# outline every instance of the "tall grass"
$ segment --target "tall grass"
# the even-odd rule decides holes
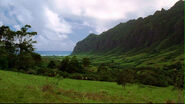
[[[170,87],[157,87],[135,84],[131,84],[126,86],[126,89],[124,89],[120,86],[115,83],[110,82],[90,81],[83,80],[63,79],[54,78],[41,76],[30,75],[14,72],[4,71],[0,70],[0,102],[4,102],[15,103],[13,102],[22,103],[44,103],[73,102],[87,102],[112,102],[117,103],[121,102],[144,103],[150,102],[157,103],[164,103],[168,101],[172,101],[177,102],[178,98],[178,91],[174,90],[172,86]]]

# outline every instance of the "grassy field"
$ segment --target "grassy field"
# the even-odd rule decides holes
[[[58,78],[54,78],[41,76],[29,75],[15,72],[5,71],[0,70],[0,103],[4,102],[15,103],[13,102],[21,103],[30,102],[28,103],[33,103],[37,102],[42,103],[60,102],[71,103],[78,102],[85,103],[90,102],[88,103],[99,102],[132,102],[137,103],[135,102],[145,103],[149,102],[158,103],[163,103],[169,100],[176,102],[177,102],[179,98],[178,95],[179,95],[177,90],[174,90],[172,86],[170,87],[157,87],[141,85],[127,85],[125,89],[115,83],[109,82],[92,81],[80,80],[66,79]],[[181,96],[181,99],[183,99],[183,96]]]

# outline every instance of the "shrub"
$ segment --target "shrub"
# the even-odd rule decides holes
[[[30,69],[25,73],[30,74],[37,74],[37,71],[32,69]]]
[[[70,78],[74,79],[78,79],[82,80],[83,79],[83,75],[79,73],[72,73],[74,74],[70,74],[69,77]]]
[[[64,71],[67,72],[69,68],[70,60],[70,58],[69,57],[65,57],[61,62],[59,68],[60,71]]]
[[[60,72],[61,71],[64,71],[70,73],[82,73],[83,72],[83,68],[81,63],[80,63],[76,57],[77,56],[74,56],[70,59],[69,57],[65,57],[62,61],[59,67]]]
[[[122,71],[118,74],[116,82],[118,83],[116,84],[122,85],[125,89],[126,84],[129,83],[133,83],[134,81],[134,71],[130,69],[131,70],[126,69]]]
[[[139,71],[137,74],[137,78],[138,82],[143,84],[148,85],[159,86],[164,87],[168,86],[168,83],[165,76],[152,70],[141,70],[143,71]]]
[[[41,58],[40,54],[39,54],[32,52],[32,57],[34,61],[36,66],[40,66],[41,64],[42,59]]]
[[[90,64],[91,63],[89,58],[83,58],[82,61],[82,63],[84,67],[88,67]]]
[[[8,68],[8,60],[6,55],[4,54],[5,55],[1,55],[0,58],[0,68],[3,69],[4,69]]]
[[[53,69],[47,68],[46,67],[44,75],[52,77],[54,77],[58,74],[58,70],[57,69]]]
[[[98,73],[102,72],[106,72],[108,69],[108,68],[105,63],[103,63],[99,65],[98,69]]]
[[[40,75],[44,75],[45,71],[44,69],[46,68],[38,68],[37,70],[37,74]]]
[[[70,61],[67,72],[72,73],[76,73],[77,72],[78,73],[82,73],[83,71],[83,69],[82,65],[78,60],[76,56],[73,56]]]
[[[59,75],[62,76],[64,77],[62,78],[66,78],[69,77],[69,73],[61,71],[59,71]]]
[[[28,69],[33,67],[34,65],[34,61],[31,55],[31,53],[26,53],[22,54],[18,56],[17,67],[19,69],[28,70]]]
[[[174,86],[178,89],[183,90],[184,88],[184,69],[183,69],[176,71],[175,76]]]
[[[93,73],[89,74],[84,74],[83,79],[84,80],[100,80],[99,75],[95,74],[96,73]]]
[[[56,69],[56,65],[54,61],[50,61],[47,67],[50,68],[54,69],[55,67]]]

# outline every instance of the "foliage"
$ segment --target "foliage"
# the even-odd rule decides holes
[[[69,68],[70,60],[70,58],[69,57],[65,57],[61,62],[59,69],[60,71],[64,71],[67,72]]]
[[[138,71],[137,74],[137,81],[140,83],[147,85],[159,86],[163,87],[168,86],[167,77],[163,74],[165,73],[160,73],[158,70],[158,72],[155,70],[140,70],[142,71]]]
[[[101,63],[98,68],[98,72],[103,72],[103,73],[107,71],[108,69],[106,65],[104,64],[106,63]]]
[[[47,67],[52,69],[56,68],[56,65],[54,61],[50,61]]]
[[[86,57],[82,59],[82,62],[84,67],[88,67],[90,64],[91,63],[89,58]]]
[[[64,71],[69,73],[73,73],[77,72],[78,73],[82,73],[82,69],[83,69],[82,65],[78,60],[76,56],[74,56],[71,58],[69,58],[68,56],[64,58],[61,62],[59,69],[60,71]]]
[[[0,68],[5,69],[5,68],[9,69],[16,68],[23,70],[28,71],[28,69],[34,67],[32,66],[36,66],[40,65],[41,59],[40,55],[33,52],[34,51],[33,44],[37,42],[32,40],[32,38],[37,34],[36,32],[32,32],[28,31],[31,26],[29,25],[25,25],[25,26],[20,29],[22,30],[15,31],[11,30],[8,26],[1,26],[0,29],[0,63]]]
[[[126,69],[122,71],[118,74],[116,82],[118,83],[116,84],[122,85],[125,89],[126,84],[129,83],[133,83],[134,81],[134,71],[132,70],[128,70]]]
[[[82,65],[78,60],[76,56],[73,56],[70,61],[69,68],[67,72],[72,73],[76,72],[81,73],[82,71]]]

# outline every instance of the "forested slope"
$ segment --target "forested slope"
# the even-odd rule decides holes
[[[162,9],[161,11],[157,11],[152,15],[149,16],[145,18],[139,18],[136,20],[131,20],[125,23],[121,23],[113,28],[105,32],[104,32],[99,35],[94,34],[90,34],[88,37],[83,40],[78,42],[75,47],[72,54],[74,55],[79,54],[103,54],[107,53],[120,54],[130,52],[130,51],[136,53],[145,52],[149,53],[153,52],[156,53],[168,48],[172,47],[176,47],[174,50],[181,48],[183,51],[184,39],[184,1],[178,1],[175,5],[168,10],[166,10]]]

